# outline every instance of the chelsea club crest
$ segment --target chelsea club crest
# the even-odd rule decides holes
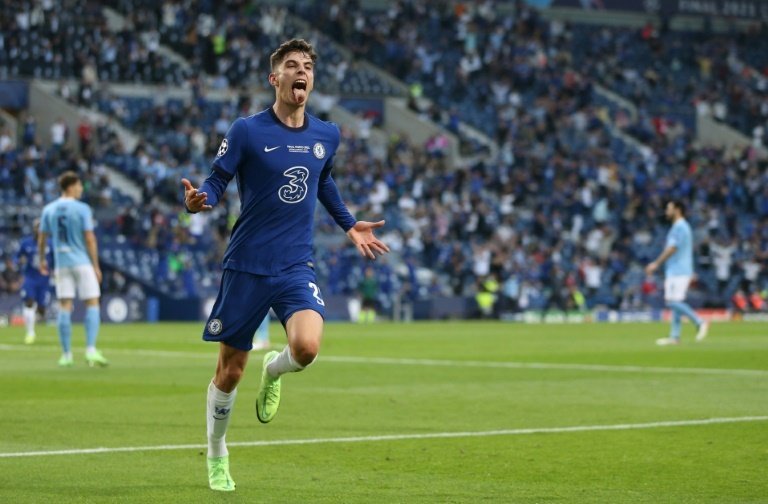
[[[209,333],[214,336],[220,334],[223,328],[223,325],[220,319],[214,318],[208,324],[207,328]]]
[[[314,144],[313,149],[313,153],[317,159],[323,159],[325,156],[326,152],[324,146],[320,143],[319,142]]]

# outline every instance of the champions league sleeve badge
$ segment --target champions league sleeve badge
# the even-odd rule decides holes
[[[228,139],[224,138],[219,148],[217,153],[217,157],[222,157],[227,152],[228,148]]]

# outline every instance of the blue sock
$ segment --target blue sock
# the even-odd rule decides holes
[[[668,305],[672,311],[671,329],[670,332],[669,337],[673,339],[679,339],[681,332],[681,320],[682,320],[680,312],[673,306],[673,302]]]
[[[667,305],[674,311],[686,316],[693,322],[698,326],[703,322],[702,320],[691,306],[684,302],[671,302]]]
[[[100,324],[100,310],[98,306],[87,307],[84,320],[86,335],[86,344],[88,348],[95,348],[98,333]]]
[[[71,335],[72,331],[71,320],[71,312],[60,310],[58,314],[58,332],[63,353],[67,354],[71,353]]]
[[[255,336],[257,340],[262,341],[269,342],[269,326],[270,318],[268,314],[262,322],[258,328],[256,332]]]

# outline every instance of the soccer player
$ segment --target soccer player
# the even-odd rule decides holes
[[[709,323],[700,318],[692,307],[685,302],[686,294],[694,273],[693,266],[693,237],[691,228],[685,217],[685,204],[678,200],[672,200],[667,203],[665,211],[666,217],[673,223],[666,238],[666,247],[657,259],[646,266],[646,274],[651,275],[664,263],[665,271],[664,295],[667,305],[672,312],[671,329],[669,337],[657,339],[656,343],[662,346],[679,344],[680,338],[682,316],[686,316],[697,325],[696,341],[702,341],[707,335]]]
[[[42,214],[40,231],[38,239],[38,251],[41,273],[48,274],[48,266],[44,251],[47,238],[51,236],[55,265],[56,296],[59,302],[58,331],[63,353],[58,363],[65,368],[74,365],[71,349],[71,313],[76,293],[85,303],[86,361],[89,366],[107,366],[108,360],[95,348],[100,324],[99,300],[100,296],[100,284],[102,276],[99,264],[92,212],[89,206],[79,200],[83,192],[83,186],[78,174],[70,170],[61,174],[58,180],[61,191],[61,197],[45,206]]]
[[[219,342],[218,364],[207,394],[208,475],[210,489],[229,492],[236,488],[229,471],[229,460],[225,437],[239,382],[246,366],[254,332],[271,307],[285,328],[288,345],[280,352],[267,352],[263,359],[261,381],[256,403],[256,416],[263,423],[271,422],[277,412],[280,400],[281,374],[302,371],[315,360],[321,341],[325,303],[316,281],[313,255],[313,217],[318,198],[363,256],[372,259],[390,249],[375,237],[373,230],[384,225],[384,221],[374,222],[356,221],[343,202],[331,174],[341,135],[336,125],[317,119],[306,112],[307,100],[313,89],[316,54],[312,46],[302,38],[284,42],[271,56],[269,82],[275,91],[275,103],[265,111],[234,121],[224,139],[213,162],[212,172],[198,190],[185,178],[185,204],[189,212],[207,211],[216,205],[232,177],[237,179],[241,210],[223,260],[224,271],[219,293],[203,333],[203,340]]]
[[[50,297],[50,280],[48,275],[43,275],[39,268],[38,244],[40,220],[36,218],[33,223],[33,234],[21,240],[16,256],[16,264],[23,264],[24,270],[24,278],[22,287],[20,292],[24,303],[23,314],[26,329],[25,344],[33,344],[36,338],[35,325],[37,316],[43,317]],[[50,248],[50,241],[45,242],[45,254],[48,262],[52,262],[52,256]]]

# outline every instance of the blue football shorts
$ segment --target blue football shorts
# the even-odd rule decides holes
[[[46,307],[50,300],[50,282],[48,277],[45,277],[37,279],[32,279],[25,277],[20,293],[23,300],[25,301],[31,299],[35,301],[38,306]]]
[[[207,341],[217,341],[245,351],[251,351],[253,335],[271,307],[284,326],[295,312],[308,309],[317,312],[325,319],[325,305],[318,287],[314,270],[307,265],[298,265],[277,276],[263,276],[235,270],[224,270],[219,292],[204,330],[203,339]]]

